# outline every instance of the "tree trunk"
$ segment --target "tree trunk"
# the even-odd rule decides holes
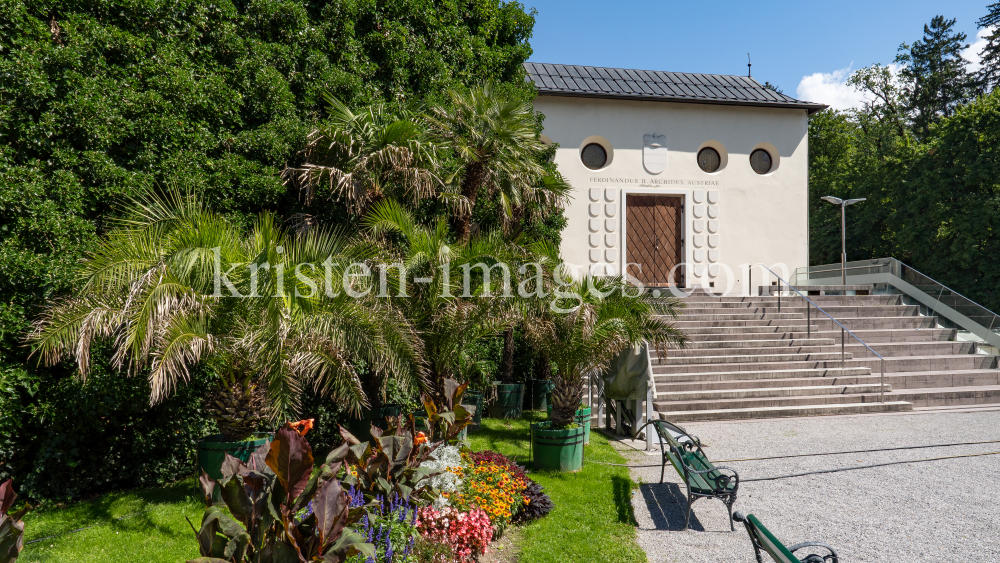
[[[225,441],[241,441],[251,436],[259,427],[265,414],[266,402],[266,392],[263,386],[257,383],[244,381],[239,377],[235,377],[229,381],[223,379],[212,393],[204,400],[204,407],[208,415],[215,420]]]
[[[505,383],[514,383],[513,365],[514,347],[513,327],[507,327],[504,332],[504,339],[503,354],[501,368],[501,380]]]
[[[546,380],[551,379],[551,363],[547,356],[544,352],[539,352],[539,353],[535,360],[534,367],[534,373],[535,379],[542,380]]]
[[[479,189],[485,181],[486,175],[486,167],[484,162],[473,162],[467,166],[461,182],[461,192],[468,202],[468,208],[457,213],[453,224],[459,240],[464,242],[470,238],[472,217]]]
[[[581,405],[582,397],[582,387],[579,382],[579,378],[571,376],[566,378],[559,376],[554,379],[556,384],[552,394],[553,409],[550,418],[553,429],[561,429],[575,422],[576,412]]]

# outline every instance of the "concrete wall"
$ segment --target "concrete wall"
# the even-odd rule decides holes
[[[542,95],[533,103],[545,116],[544,135],[559,146],[555,160],[561,172],[574,187],[573,198],[566,211],[568,225],[563,234],[562,259],[596,273],[622,271],[628,225],[623,224],[625,196],[629,193],[656,193],[680,195],[684,200],[684,254],[688,265],[686,278],[688,287],[707,287],[712,281],[717,292],[731,286],[734,294],[748,293],[747,264],[764,262],[782,274],[773,264],[786,264],[789,275],[798,266],[808,266],[808,190],[807,113],[803,110],[648,101],[609,100]],[[651,173],[643,163],[644,135],[663,136],[666,166],[660,173]],[[601,170],[590,170],[581,163],[580,152],[589,141],[609,145],[609,163]],[[700,169],[695,158],[704,145],[719,150],[724,167],[710,175]],[[750,166],[749,155],[756,148],[768,148],[773,160],[771,172],[760,176]],[[751,276],[754,287],[766,282],[759,268]]]

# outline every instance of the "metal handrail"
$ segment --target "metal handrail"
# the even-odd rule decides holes
[[[952,296],[964,302],[960,306],[972,308],[977,313],[973,316],[963,311],[959,312],[992,333],[1000,315],[953,289],[941,283],[913,267],[892,257],[869,260],[862,260],[849,263],[845,271],[860,270],[873,270],[880,273],[888,273],[906,281],[905,271],[909,271],[923,278],[937,288],[937,296],[925,292],[928,296],[946,306],[956,308],[941,301],[944,291],[948,291]],[[812,274],[819,274],[840,271],[841,265],[832,265],[825,265],[796,268],[795,275],[797,281],[801,270],[808,280]],[[977,317],[990,319],[989,326],[977,321]],[[934,307],[927,305],[933,312]],[[967,330],[972,330],[967,327],[963,326]]]
[[[757,265],[761,266],[775,276],[779,280],[778,295],[780,305],[780,282],[784,282],[786,286],[808,302],[812,306],[825,315],[842,329],[841,347],[841,360],[842,368],[845,368],[845,333],[850,335],[870,352],[879,358],[881,371],[880,380],[880,402],[884,404],[884,391],[885,359],[864,342],[851,331],[824,310],[809,299],[807,295],[803,294],[797,289],[768,267],[766,264],[758,263]],[[810,319],[810,312],[809,305],[807,305],[807,334],[811,334]]]

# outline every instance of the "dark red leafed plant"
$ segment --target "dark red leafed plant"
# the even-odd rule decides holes
[[[20,519],[30,509],[26,507],[19,511],[12,513],[8,512],[17,496],[13,490],[12,480],[8,479],[0,485],[0,563],[14,563],[23,547],[24,522]]]
[[[314,458],[310,445],[292,424],[286,424],[275,435],[273,442],[264,445],[254,452],[246,464],[227,454],[221,469],[222,479],[217,483],[203,472],[200,480],[208,507],[203,516],[201,529],[196,531],[201,557],[188,563],[246,563],[324,561],[338,563],[360,553],[367,557],[374,557],[374,547],[349,527],[362,519],[364,507],[351,508],[349,495],[345,492],[336,476],[350,452],[350,444],[345,444],[331,452],[317,471],[313,471]],[[213,492],[218,485],[229,514],[212,504]]]

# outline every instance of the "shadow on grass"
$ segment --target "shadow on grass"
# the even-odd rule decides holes
[[[153,530],[170,535],[172,531],[157,524],[148,514],[148,510],[158,505],[182,504],[201,505],[201,497],[193,477],[161,487],[107,493],[93,500],[82,501],[67,505],[44,507],[25,516],[26,528],[25,542],[50,536],[57,536],[95,525],[108,525],[121,530]]]
[[[639,526],[635,517],[631,500],[633,483],[630,479],[620,476],[613,476],[612,483],[615,506],[616,504],[618,522],[628,524],[634,526]]]

